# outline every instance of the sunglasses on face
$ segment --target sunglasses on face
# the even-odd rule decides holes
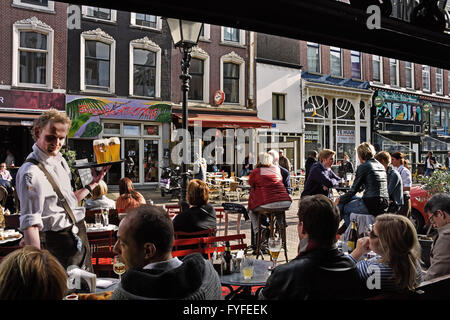
[[[378,237],[378,235],[376,235],[373,229],[373,225],[370,225],[369,228],[369,237],[373,239],[379,238]]]

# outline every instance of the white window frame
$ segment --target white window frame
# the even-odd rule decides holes
[[[83,4],[82,9],[82,14],[83,18],[92,20],[97,21],[116,22],[117,20],[117,10],[108,8],[103,8],[106,9],[110,9],[111,11],[111,19],[107,20],[108,19],[104,19],[88,16],[87,13],[88,8],[102,8],[104,7],[90,6],[84,6]]]
[[[450,70],[447,70],[448,77],[447,81],[448,79],[448,94],[450,97]],[[450,114],[449,116],[449,126],[450,124]]]
[[[110,45],[110,84],[109,89],[107,92],[113,94],[115,91],[115,60],[116,44],[116,40],[99,28],[98,29],[82,32],[80,39],[80,91],[85,92],[105,93],[106,91],[98,90],[86,89],[85,78],[85,44],[86,40],[93,41],[99,41],[104,43]]]
[[[436,93],[439,94],[443,94],[444,90],[443,89],[443,69],[441,68],[436,68],[436,73],[435,71],[436,79]],[[440,89],[438,86],[438,81],[439,75],[438,71],[440,70]]]
[[[205,103],[209,103],[210,79],[210,57],[208,53],[196,45],[192,50],[191,55],[192,58],[203,60],[203,69],[204,73],[203,74],[203,100],[201,100]]]
[[[131,40],[129,47],[129,95],[134,97],[134,72],[133,74],[134,66],[134,49],[141,49],[149,51],[156,53],[156,63],[155,86],[155,98],[161,98],[161,48],[155,43],[145,36],[145,37],[141,39]]]
[[[233,63],[239,65],[239,72],[240,76],[239,81],[239,106],[245,106],[245,60],[233,51],[230,53],[220,57],[220,90],[224,91],[223,90],[223,75],[224,63]],[[235,103],[228,103],[226,104],[235,105]]]
[[[230,41],[228,40],[224,40],[224,28],[227,28],[223,26],[221,28],[221,43],[226,44],[236,45],[245,46],[246,41],[245,40],[246,31],[242,29],[234,28],[232,29],[238,29],[239,31],[239,42]],[[228,27],[231,28],[233,27]]]
[[[202,41],[202,40],[205,41],[210,41],[210,24],[208,24],[204,23],[203,25],[204,35],[202,36],[200,36],[199,40]]]
[[[51,12],[55,12],[54,5],[54,1],[48,1],[47,7],[38,5],[30,4],[31,3],[22,2],[22,0],[13,0],[12,6],[14,7],[27,9],[31,9],[36,11]]]
[[[330,46],[330,75],[332,76],[339,77],[343,77],[343,68],[342,49],[338,47]],[[339,51],[340,63],[340,75],[335,75],[331,74],[332,66],[331,68],[332,55],[332,51],[335,52]]]
[[[161,31],[162,29],[162,20],[160,16],[155,15],[153,16],[156,16],[156,28],[151,27],[147,26],[137,25],[136,22],[136,12],[131,12],[130,17],[130,22],[131,26],[144,29],[152,30],[156,30]]]
[[[33,17],[15,22],[13,25],[12,50],[13,48],[12,67],[12,86],[47,89],[52,89],[53,85],[53,65],[54,43],[54,30],[48,25],[33,16]],[[47,47],[46,70],[46,84],[20,83],[20,61],[19,56],[20,36],[20,32],[37,32],[47,36]]]
[[[415,64],[412,62],[405,62],[405,87],[408,89],[414,89],[415,87],[415,76],[414,78],[415,72],[414,73],[415,68]],[[406,75],[409,71],[410,72],[411,78],[411,86],[409,87],[407,86],[406,81]],[[406,63],[410,63],[411,67],[409,69],[406,64]]]
[[[353,74],[351,74],[351,78],[355,79],[357,79],[361,80],[362,78],[362,55],[360,51],[351,50],[350,53],[350,59],[351,73],[353,72],[352,67],[353,62],[352,61],[352,57],[355,56],[355,57],[358,56],[359,60],[359,77],[355,78],[353,76]]]
[[[378,57],[379,60],[375,60],[379,62],[379,68],[380,80],[373,80],[374,82],[379,83],[383,83],[384,78],[383,77],[383,57],[379,55],[372,55],[372,80],[373,78],[373,63],[374,57]]]
[[[399,60],[391,58],[389,58],[389,82],[390,86],[399,87]],[[391,65],[393,65],[392,61],[395,61],[395,84],[392,84],[391,79]]]
[[[431,92],[431,79],[430,70],[430,66],[424,65],[422,65],[422,90],[425,92]],[[424,74],[427,73],[428,73],[428,88],[425,88],[425,83]],[[424,71],[427,70],[427,72]]]
[[[313,42],[307,42],[307,64],[309,59],[308,54],[308,47],[312,47],[317,48],[318,54],[318,63],[319,69],[318,73],[321,73],[322,68],[321,63],[321,49],[320,44]],[[308,67],[308,72],[312,72],[316,73],[318,71],[313,71],[309,70],[309,65]]]

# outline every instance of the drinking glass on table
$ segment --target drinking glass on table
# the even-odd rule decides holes
[[[109,225],[109,210],[107,209],[102,209],[102,214],[103,226],[106,227]]]
[[[243,260],[241,264],[241,270],[244,280],[249,280],[253,277],[254,269],[254,260],[249,258],[247,258]]]
[[[115,274],[119,275],[119,279],[121,279],[121,274],[123,274],[126,270],[125,265],[121,257],[117,255],[118,256],[114,256],[113,261],[113,270]]]
[[[95,213],[95,227],[101,227],[102,225],[102,214],[100,213]]]
[[[269,267],[269,270],[273,270],[276,266],[277,262],[277,259],[281,250],[281,239],[279,238],[269,238],[268,243],[269,251],[272,258],[273,264],[273,265]]]

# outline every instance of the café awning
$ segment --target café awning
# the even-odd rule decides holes
[[[0,125],[9,126],[31,126],[33,125],[33,121],[38,118],[41,114],[31,114],[9,113],[2,113],[4,112],[0,113]]]
[[[255,116],[228,115],[215,114],[189,114],[188,119],[188,126],[193,126],[197,123],[203,127],[208,128],[271,128],[272,123],[259,118]],[[181,114],[176,113],[174,116],[179,119],[179,123],[181,123],[182,118]]]

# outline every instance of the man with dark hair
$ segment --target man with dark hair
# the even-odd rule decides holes
[[[336,235],[340,219],[339,211],[330,199],[323,195],[315,195],[302,198],[299,204],[298,219],[299,217],[298,230],[300,242],[299,255],[293,260],[286,264],[276,267],[260,294],[259,299],[280,300],[330,299],[358,299],[361,287],[361,282],[355,264],[336,247]]]
[[[425,204],[424,211],[429,217],[430,221],[437,229],[438,233],[431,247],[430,260],[430,265],[424,277],[424,280],[428,280],[445,275],[450,274],[450,195],[443,193],[439,193],[432,196],[430,200]]]
[[[309,175],[310,170],[313,164],[317,162],[318,152],[314,150],[310,152],[305,164],[305,183]]]
[[[122,276],[119,286],[114,292],[111,299],[116,300],[139,300],[156,299],[160,300],[173,299],[204,300],[220,300],[222,296],[220,278],[210,263],[197,253],[189,255],[180,260],[171,256],[174,238],[173,222],[163,209],[152,205],[143,205],[127,213],[120,223],[118,233],[118,239],[113,249],[123,260],[127,270]]]

